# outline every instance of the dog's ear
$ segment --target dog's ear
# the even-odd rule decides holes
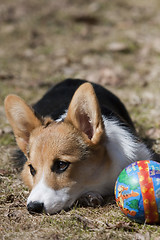
[[[27,148],[28,143],[31,132],[37,127],[41,125],[42,125],[41,121],[38,119],[34,113],[34,112],[31,107],[26,104],[21,98],[15,95],[8,95],[6,98],[4,103],[5,107],[6,115],[13,129],[14,134],[18,145],[21,150],[26,154]]]
[[[101,112],[97,98],[94,90],[91,84],[89,83],[84,83],[78,88],[73,97],[69,106],[67,114],[65,121],[67,121],[74,125],[75,127],[87,135],[88,139],[94,144],[97,144],[101,139],[103,135],[104,137],[104,127]]]

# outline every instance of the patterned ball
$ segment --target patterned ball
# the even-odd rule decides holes
[[[119,176],[116,182],[115,187],[115,196],[116,202],[119,207],[124,214],[132,220],[141,223],[147,223],[152,224],[160,222],[160,163],[148,160],[141,160],[143,161],[138,161],[131,164],[122,171]]]

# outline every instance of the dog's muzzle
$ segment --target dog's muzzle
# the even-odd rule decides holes
[[[31,213],[42,213],[44,208],[44,204],[37,201],[33,201],[32,203],[32,201],[28,203],[27,206],[27,210]]]

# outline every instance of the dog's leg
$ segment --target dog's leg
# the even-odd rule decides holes
[[[102,196],[97,192],[88,192],[84,194],[78,199],[78,204],[85,207],[89,206],[90,207],[94,207],[101,206],[104,202],[104,200]]]

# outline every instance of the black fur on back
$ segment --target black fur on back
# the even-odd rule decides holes
[[[22,171],[23,167],[27,160],[26,156],[24,154],[21,150],[15,150],[12,155],[12,159],[11,159],[14,164],[14,166],[18,171]]]

